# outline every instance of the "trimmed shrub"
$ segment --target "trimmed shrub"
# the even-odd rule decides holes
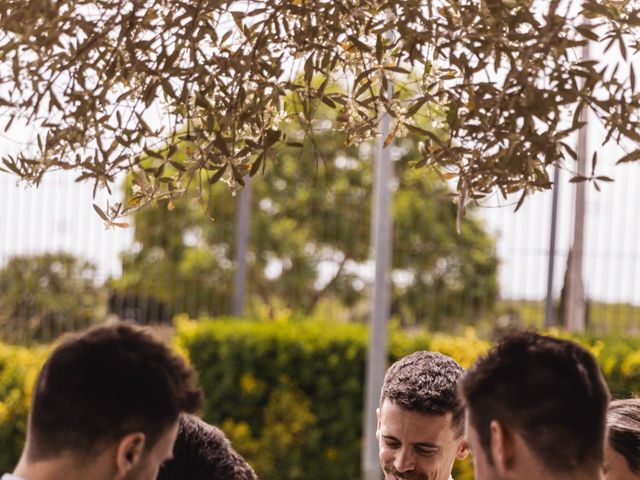
[[[206,398],[204,416],[208,421],[222,426],[239,450],[253,465],[262,480],[327,479],[359,478],[360,470],[363,402],[367,331],[366,326],[316,321],[284,322],[245,321],[234,319],[206,320],[195,322],[183,319],[178,322],[177,344],[190,358],[200,375]],[[579,341],[592,351],[600,361],[614,396],[620,398],[640,394],[640,340],[616,337],[579,337],[552,330],[550,334]],[[415,350],[435,350],[450,356],[466,367],[489,348],[490,343],[477,338],[473,329],[467,330],[463,336],[424,333],[408,334],[392,327],[389,338],[389,363]],[[455,464],[454,476],[457,480],[471,480],[473,476],[471,460]]]
[[[23,445],[25,436],[32,389],[38,372],[46,357],[46,349],[40,347],[28,349],[23,347],[17,347],[0,344],[0,472],[12,471],[19,458]]]
[[[250,322],[233,319],[193,322],[183,320],[178,322],[177,342],[180,348],[187,352],[200,377],[205,394],[204,419],[221,426],[237,448],[253,465],[262,480],[300,479],[315,480],[359,478],[362,436],[363,392],[367,346],[367,329],[364,325],[314,322]],[[477,339],[471,329],[465,337],[456,338],[426,334],[406,335],[394,330],[389,337],[390,362],[416,350],[435,348],[468,366],[477,355],[488,348],[488,343]]]
[[[232,440],[236,449],[253,465],[262,480],[328,480],[360,477],[362,422],[367,329],[362,325],[312,321],[246,321],[235,319],[204,320],[196,322],[183,318],[178,320],[175,347],[186,355],[199,372],[205,394],[204,419],[221,427]],[[32,385],[48,351],[47,347],[25,348],[0,344],[0,471],[11,471],[18,460],[24,440]],[[600,362],[614,397],[623,398],[640,394],[640,339],[586,336],[578,337],[552,330],[554,335],[577,339],[589,348]],[[415,350],[436,350],[452,357],[466,367],[489,348],[489,343],[476,337],[472,329],[457,337],[440,334],[419,333],[411,334],[391,328],[389,339],[389,363]],[[454,474],[455,480],[472,480],[473,474],[470,459],[456,464]]]

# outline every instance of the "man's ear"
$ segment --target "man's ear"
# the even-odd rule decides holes
[[[379,441],[380,433],[381,422],[380,413],[380,408],[376,408],[377,422],[376,437]]]
[[[468,455],[470,450],[468,445],[465,439],[463,437],[460,442],[458,446],[458,451],[456,455],[456,459],[460,460],[464,460],[467,456]]]
[[[490,424],[491,446],[491,453],[494,464],[498,473],[503,477],[508,472],[513,469],[515,456],[514,440],[512,432],[497,420],[492,420]]]
[[[139,463],[143,455],[146,439],[145,435],[141,432],[133,432],[121,438],[118,444],[116,458],[116,465],[119,476],[124,476],[135,466]]]

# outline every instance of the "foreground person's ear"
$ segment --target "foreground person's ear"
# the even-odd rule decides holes
[[[140,462],[144,451],[146,438],[142,432],[133,432],[121,438],[117,448],[116,461],[118,473],[123,476],[127,474],[130,470]]]
[[[468,455],[470,451],[470,449],[465,439],[463,438],[460,442],[458,446],[458,451],[456,455],[456,459],[460,460],[464,460]]]
[[[491,453],[493,462],[496,469],[501,476],[505,476],[505,474],[513,469],[514,465],[514,440],[512,432],[497,420],[492,420],[490,424],[491,448]]]

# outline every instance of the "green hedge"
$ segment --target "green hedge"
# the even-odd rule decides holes
[[[20,455],[25,435],[32,388],[38,372],[46,357],[47,349],[40,347],[28,349],[23,347],[17,347],[0,344],[0,472],[12,471]]]
[[[204,417],[209,421],[222,426],[233,441],[235,446],[255,467],[262,480],[293,479],[321,480],[359,478],[361,452],[364,370],[368,331],[362,325],[314,322],[254,322],[226,319],[193,322],[184,319],[178,322],[177,344],[185,351],[200,374],[200,380],[205,392]],[[593,352],[600,360],[614,396],[621,398],[640,393],[640,339],[609,337],[574,337]],[[476,338],[473,329],[459,337],[424,333],[409,335],[392,329],[389,340],[390,362],[418,349],[439,351],[452,357],[467,368],[479,354],[489,349],[489,343]],[[455,478],[459,480],[473,479],[470,460],[456,465]],[[555,336],[569,336],[553,330]]]
[[[253,465],[262,480],[295,479],[317,480],[359,478],[362,440],[363,389],[367,346],[367,329],[362,325],[312,322],[247,322],[230,319],[224,320],[179,323],[177,339],[200,374],[200,380],[205,392],[204,418],[208,421],[222,426],[237,448]],[[436,349],[454,357],[468,366],[477,355],[488,348],[488,343],[475,338],[472,332],[464,337],[421,334],[409,336],[393,331],[389,340],[390,358],[394,360],[418,349]],[[470,466],[458,466],[457,479],[471,478]]]
[[[234,445],[255,467],[262,480],[328,479],[359,478],[363,401],[364,367],[367,344],[367,329],[361,325],[311,321],[287,322],[245,321],[234,319],[206,320],[197,322],[180,319],[174,343],[190,360],[199,372],[205,395],[203,418],[222,427],[233,441]],[[30,394],[36,374],[46,355],[46,348],[28,349],[0,344],[0,471],[10,471],[17,461],[24,437]],[[640,394],[640,339],[612,337],[583,337],[579,339],[599,358],[613,394],[620,398]],[[428,333],[408,334],[392,329],[389,340],[390,362],[417,349],[436,350],[451,356],[468,367],[490,344],[477,338],[472,330],[459,337]],[[471,480],[472,474],[469,461],[456,465],[456,480]]]

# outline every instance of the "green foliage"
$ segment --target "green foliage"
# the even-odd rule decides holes
[[[246,322],[228,321],[181,323],[177,339],[189,353],[190,359],[200,374],[200,381],[205,390],[204,418],[210,422],[231,427],[227,432],[240,452],[246,455],[262,480],[299,479],[357,478],[359,464],[362,387],[366,346],[366,329],[359,325],[324,324],[318,323]]]
[[[282,305],[296,313],[311,314],[320,303],[330,300],[347,309],[351,317],[364,316],[369,253],[372,178],[371,145],[345,146],[345,135],[329,131],[317,135],[317,142],[305,141],[302,151],[292,148],[285,150],[263,175],[252,179],[251,210],[249,231],[248,304],[263,305],[272,312]],[[434,173],[410,168],[420,155],[415,137],[399,139],[392,150],[398,175],[398,184],[393,198],[392,311],[404,324],[426,323],[439,328],[446,319],[468,317],[472,322],[481,310],[490,310],[498,292],[497,265],[493,240],[485,232],[481,223],[471,213],[462,220],[460,234],[456,232],[456,208],[447,185]],[[229,314],[236,244],[233,217],[238,204],[229,201],[227,189],[220,184],[206,185],[192,184],[190,195],[141,210],[134,214],[136,249],[123,257],[123,277],[112,282],[113,287],[153,296],[192,316]],[[126,188],[129,194],[142,188],[137,177],[130,177]],[[176,154],[181,158],[190,147],[184,143]],[[213,223],[202,214],[202,198],[207,212],[213,219]]]
[[[39,347],[29,350],[23,347],[8,346],[0,343],[0,472],[11,472],[18,461],[21,452],[27,427],[27,420],[32,390],[39,368],[45,361],[46,349]]]
[[[612,338],[621,335],[640,336],[640,307],[626,303],[607,303],[589,300],[586,305],[587,309],[587,320],[586,327],[588,334]],[[495,305],[493,318],[484,320],[485,328],[488,333],[497,325],[501,328],[544,328],[545,301],[506,300],[499,300]],[[559,321],[561,317],[558,313],[554,320]]]
[[[603,336],[598,336],[593,334],[580,336],[566,334],[554,329],[549,333],[578,341],[589,348],[599,361],[613,397],[618,398],[636,397],[640,395],[640,337],[632,337],[610,334]]]
[[[330,2],[323,0],[200,1],[194,10],[192,3],[151,0],[124,6],[120,0],[93,2],[70,0],[64,2],[7,0],[0,3],[0,113],[7,118],[5,130],[22,121],[39,132],[33,146],[2,158],[5,169],[37,184],[48,169],[72,169],[97,186],[112,183],[121,171],[137,171],[146,184],[132,204],[117,204],[99,213],[108,223],[148,200],[182,195],[190,182],[226,179],[235,189],[247,174],[260,171],[284,136],[287,122],[296,121],[304,132],[312,133],[320,106],[333,109],[339,120],[338,126],[354,145],[372,136],[382,111],[392,115],[391,139],[413,131],[426,141],[421,164],[442,166],[458,178],[459,204],[494,191],[527,193],[552,188],[546,167],[576,156],[567,139],[582,125],[580,112],[590,110],[606,128],[608,142],[637,142],[640,137],[635,73],[627,59],[638,49],[639,11],[638,0],[585,0],[580,2],[517,0],[431,0]],[[420,127],[424,105],[439,105],[445,112],[442,138]],[[615,48],[623,58],[616,65],[605,55],[589,61],[579,61],[579,49],[591,41],[605,52]],[[175,162],[176,145],[185,138],[193,142],[193,154],[183,163]],[[155,154],[157,166],[141,169],[140,157],[165,141],[167,146]],[[286,97],[298,96],[300,109],[285,109]],[[621,163],[640,159],[640,149],[620,157]],[[575,180],[611,181],[595,173]],[[410,95],[402,95],[404,87],[416,78]],[[172,162],[180,166],[168,175],[164,168]],[[330,91],[336,84],[344,87],[342,91]],[[188,124],[188,133],[177,133]]]
[[[41,255],[12,257],[0,271],[0,332],[5,332],[5,337],[13,341],[49,341],[65,331],[77,330],[85,327],[94,321],[99,300],[99,291],[94,282],[96,266],[67,253],[47,253]]]
[[[177,340],[199,372],[206,399],[204,415],[207,420],[224,426],[235,446],[252,463],[263,480],[300,478],[325,479],[359,478],[365,356],[367,329],[361,325],[314,322],[249,322],[233,320],[223,320],[179,323]],[[569,337],[581,341],[597,356],[614,395],[620,398],[640,394],[640,340],[617,337]],[[389,341],[389,362],[418,349],[435,350],[451,356],[467,368],[490,344],[476,337],[470,328],[462,337],[424,333],[408,334],[392,329]],[[454,472],[456,480],[470,480],[474,477],[470,459],[456,464]],[[280,416],[271,413],[274,409],[284,413]],[[566,336],[557,330],[551,334]]]
[[[175,347],[188,357],[199,372],[200,382],[205,392],[204,419],[221,426],[233,442],[236,449],[250,461],[262,480],[320,480],[357,479],[360,475],[364,372],[368,330],[364,325],[311,321],[247,321],[235,319],[192,321],[183,318],[178,323]],[[17,461],[24,438],[31,391],[39,367],[44,361],[47,350],[41,347],[29,349],[0,344],[0,471],[10,471]],[[640,394],[640,339],[621,337],[575,337],[559,331],[551,331],[553,335],[580,340],[597,356],[614,397],[623,398]],[[421,332],[409,334],[393,328],[389,340],[389,363],[415,350],[436,350],[454,358],[466,367],[489,348],[490,343],[478,338],[470,328],[461,337]],[[454,476],[457,480],[474,479],[470,459],[455,465]]]

